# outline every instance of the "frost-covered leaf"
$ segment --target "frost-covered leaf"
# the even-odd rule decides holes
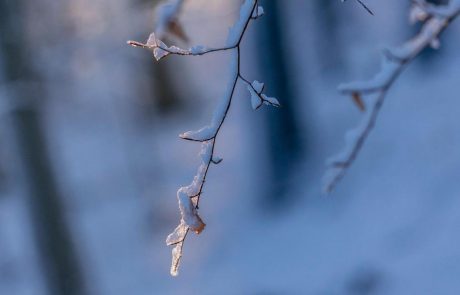
[[[261,93],[264,89],[264,83],[258,82],[260,81],[255,80],[251,85],[248,85],[248,89],[251,95],[251,104],[253,109],[255,110],[259,108],[264,104],[273,106],[280,107],[280,103],[277,99],[273,97],[269,97]]]
[[[256,19],[264,15],[264,9],[263,7],[259,5],[253,12],[252,17],[254,19]]]
[[[153,53],[156,60],[159,61],[163,58],[169,55],[170,53],[167,51],[159,47],[157,47],[153,49]]]
[[[151,33],[149,36],[148,41],[147,39],[146,45],[153,48],[158,46],[157,37],[156,39],[155,33]]]
[[[158,46],[153,49],[153,53],[156,60],[158,61],[165,57],[169,55],[170,53],[169,51],[165,50],[165,48],[169,48],[160,40],[156,39],[156,41],[155,41],[157,45],[155,46]]]
[[[253,110],[257,110],[262,104],[263,102],[261,98],[258,93],[256,93],[252,87],[248,85],[248,89],[251,95],[251,105],[253,109]]]
[[[251,95],[251,103],[253,110],[255,110],[259,108],[263,103],[263,101],[260,95],[264,88],[264,83],[258,82],[260,81],[255,80],[252,84],[247,87]]]
[[[223,160],[222,158],[215,156],[212,158],[212,162],[215,164],[218,164],[222,162]]]
[[[264,88],[264,83],[260,82],[256,80],[251,84],[254,90],[259,94],[261,94]]]
[[[262,94],[262,97],[264,101],[264,104],[273,106],[278,107],[280,107],[281,106],[279,102],[276,98],[272,97],[269,97],[264,94]]]

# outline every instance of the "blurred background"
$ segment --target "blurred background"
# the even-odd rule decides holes
[[[246,77],[266,83],[266,94],[279,98],[283,108],[252,111],[247,87],[240,85],[217,145],[217,154],[225,160],[210,171],[199,212],[208,226],[200,236],[190,235],[185,244],[180,276],[172,279],[169,274],[171,253],[164,240],[180,220],[175,191],[192,180],[199,162],[200,145],[178,139],[179,133],[206,125],[227,81],[228,54],[222,53],[200,57],[169,57],[156,64],[150,52],[126,46],[128,39],[144,41],[154,27],[154,8],[159,2],[143,0],[1,0],[0,11],[0,294],[27,295],[56,294],[100,295],[149,294],[348,294],[460,294],[460,136],[459,127],[460,20],[447,30],[440,50],[428,50],[408,68],[390,92],[376,127],[355,164],[331,196],[320,194],[325,160],[343,148],[345,131],[357,125],[362,115],[349,98],[340,96],[336,90],[338,83],[369,78],[379,70],[381,49],[396,45],[413,35],[419,27],[408,25],[409,0],[366,1],[376,14],[374,18],[352,1],[261,1],[267,15],[252,23],[244,41],[242,63]],[[196,44],[216,46],[225,42],[228,30],[238,16],[240,1],[187,0],[179,18],[190,40],[183,47]]]

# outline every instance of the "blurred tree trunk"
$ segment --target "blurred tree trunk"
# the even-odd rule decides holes
[[[168,63],[164,61],[160,62],[155,62],[152,56],[148,56],[143,64],[148,66],[147,74],[149,78],[150,83],[149,87],[141,87],[139,91],[146,101],[146,105],[152,108],[143,108],[142,111],[150,118],[153,112],[156,111],[160,114],[168,114],[177,111],[181,107],[184,102],[178,93],[175,89],[175,80],[173,76],[173,71]],[[148,7],[151,7],[151,0],[138,0],[137,4],[143,7],[149,3]],[[162,1],[158,0],[154,0],[152,6],[156,8]],[[147,34],[144,34],[139,38],[142,39],[152,32],[147,32]],[[162,40],[166,42],[170,40]]]
[[[18,152],[22,161],[24,179],[23,181],[27,186],[30,208],[37,246],[40,254],[49,294],[64,295],[79,295],[86,294],[84,289],[81,274],[58,192],[53,177],[41,126],[41,117],[37,107],[38,103],[43,101],[45,94],[38,75],[39,71],[33,71],[31,60],[36,49],[27,44],[24,16],[24,7],[27,2],[23,0],[1,0],[0,5],[0,53],[3,63],[3,83],[8,89],[8,101],[13,109],[10,114],[17,142]]]
[[[286,193],[290,185],[289,181],[293,174],[296,162],[301,160],[304,150],[300,130],[299,122],[296,111],[296,97],[293,88],[294,76],[288,64],[290,53],[282,40],[284,27],[281,17],[281,1],[265,0],[260,3],[269,12],[261,20],[261,28],[258,34],[263,48],[258,56],[260,65],[263,70],[263,81],[266,82],[268,95],[278,97],[283,107],[277,109],[269,108],[264,109],[267,115],[268,141],[270,173],[267,187],[268,205],[274,207],[291,199]]]
[[[316,30],[314,30],[316,43],[315,42],[316,53],[319,57],[320,62],[322,63],[322,67],[334,66],[334,70],[343,69],[344,64],[343,49],[339,32],[338,33],[339,25],[339,19],[340,15],[343,15],[343,11],[339,10],[341,6],[334,1],[315,0],[314,5],[314,11]],[[321,58],[325,56],[328,58]]]
[[[156,105],[160,113],[173,111],[178,109],[181,105],[182,102],[179,96],[174,89],[173,83],[170,82],[175,80],[172,78],[171,71],[167,63],[154,63],[150,61],[151,66],[149,67],[151,75],[150,75],[155,95],[151,95],[151,97],[154,97]]]

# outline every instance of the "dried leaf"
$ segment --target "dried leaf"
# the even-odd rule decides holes
[[[172,35],[185,42],[188,42],[189,39],[184,30],[182,26],[178,21],[174,20],[173,20],[168,23],[168,32]]]
[[[360,111],[364,112],[365,110],[365,105],[361,97],[360,93],[356,92],[353,92],[351,96],[353,101]]]

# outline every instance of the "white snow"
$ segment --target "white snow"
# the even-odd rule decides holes
[[[374,78],[368,81],[357,81],[349,83],[339,85],[338,90],[343,93],[347,93],[358,92],[365,93],[378,91],[386,87],[390,83],[401,68],[401,64],[385,57],[382,57],[381,69]]]
[[[189,228],[195,232],[199,233],[203,230],[205,225],[198,214],[194,204],[191,198],[188,194],[188,188],[182,188],[177,192],[177,196],[182,219]]]
[[[229,31],[228,37],[227,40],[227,46],[235,46],[238,42],[244,30],[246,24],[248,20],[252,16],[255,0],[245,0],[245,1],[241,7],[240,12],[239,18]]]
[[[217,126],[206,126],[196,131],[188,131],[179,135],[180,138],[185,139],[196,141],[206,141],[212,139],[215,135],[217,130]]]

